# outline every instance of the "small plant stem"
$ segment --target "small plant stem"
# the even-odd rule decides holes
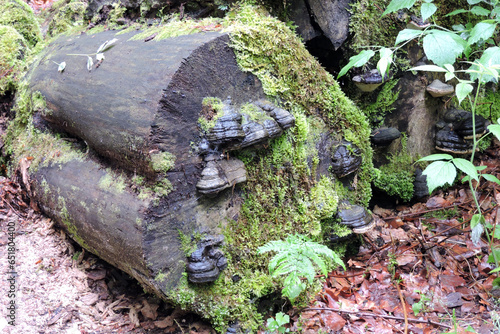
[[[483,74],[481,73],[478,81],[478,85],[475,94],[474,101],[471,101],[469,94],[469,100],[471,103],[472,120],[473,140],[473,144],[471,156],[470,161],[473,165],[474,161],[475,153],[478,141],[476,137],[475,118],[476,113],[475,112],[480,90],[482,79]],[[489,247],[494,259],[497,268],[499,267],[499,263],[494,250],[493,249],[493,240],[490,236],[487,226],[484,226],[485,232]],[[474,189],[472,182],[472,178],[469,178],[469,186],[471,190],[477,210],[478,214],[482,217],[482,211],[479,203],[477,197],[476,191],[477,187]],[[479,186],[479,178],[476,185]]]

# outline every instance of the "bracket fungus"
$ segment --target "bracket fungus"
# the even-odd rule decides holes
[[[223,244],[224,238],[221,234],[216,236],[205,236],[205,238],[198,243],[197,248],[188,258],[188,262],[186,269],[188,276],[188,280],[192,283],[207,283],[215,281],[219,276],[220,272],[227,267],[227,260],[220,248]]]
[[[332,169],[335,174],[340,178],[348,175],[354,172],[358,169],[362,162],[362,158],[360,149],[351,143],[347,142],[343,142],[336,147],[333,153],[332,158]]]
[[[340,220],[340,223],[347,226],[352,229],[354,233],[359,234],[365,233],[373,228],[375,224],[372,216],[364,207],[357,205],[353,205],[347,201],[343,201],[339,204],[337,216]]]
[[[353,77],[352,80],[359,89],[364,92],[372,92],[382,84],[388,80],[388,76],[387,73],[383,79],[377,68],[370,71]]]
[[[371,141],[374,145],[381,146],[387,146],[393,142],[391,141],[393,141],[401,136],[401,132],[397,129],[392,127],[388,128],[381,128],[373,130],[370,136]]]
[[[437,79],[435,79],[431,84],[426,87],[426,91],[433,97],[441,97],[453,94],[454,92],[454,88],[452,85],[446,84]]]

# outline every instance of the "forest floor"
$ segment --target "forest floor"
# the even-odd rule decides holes
[[[363,241],[358,254],[345,260],[348,271],[335,271],[328,274],[323,289],[311,302],[308,308],[287,310],[291,320],[287,326],[292,332],[311,333],[498,333],[500,326],[500,304],[494,297],[500,290],[493,289],[494,274],[488,273],[495,267],[488,262],[489,246],[483,238],[477,246],[471,242],[469,222],[474,211],[473,200],[465,185],[457,185],[421,201],[388,209],[375,206],[373,210],[376,227],[362,237]],[[30,204],[25,191],[13,180],[0,177],[0,269],[2,273],[0,284],[0,332],[8,333],[215,333],[211,326],[195,315],[175,308],[144,292],[132,278],[83,250],[49,219],[41,214],[34,203]],[[497,227],[500,220],[500,185],[486,183],[479,186],[480,201],[487,223]],[[500,143],[496,142],[491,148],[479,155],[477,163],[488,167],[483,171],[500,177]],[[11,281],[7,281],[12,270],[8,267],[9,226],[14,226],[16,298],[9,298],[8,293]],[[10,326],[6,307],[12,299],[16,302],[15,327]]]

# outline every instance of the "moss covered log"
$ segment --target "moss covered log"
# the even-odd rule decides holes
[[[55,41],[38,59],[17,97],[16,118],[11,124],[6,142],[15,162],[32,162],[28,171],[33,198],[83,246],[130,274],[164,299],[205,316],[221,331],[235,318],[243,328],[256,329],[262,321],[262,315],[257,312],[259,300],[276,292],[282,284],[267,273],[267,256],[256,256],[256,249],[271,240],[283,239],[291,233],[301,232],[322,243],[330,234],[345,235],[351,232],[334,221],[338,203],[342,198],[366,206],[371,196],[372,154],[369,142],[370,131],[366,118],[342,92],[337,83],[306,50],[300,40],[287,25],[270,16],[259,7],[243,6],[230,12],[224,20],[183,21],[184,32],[198,34],[171,38],[180,32],[168,25],[137,33],[104,32],[89,36],[66,36]],[[296,125],[266,144],[230,153],[245,163],[247,183],[223,191],[214,198],[202,197],[194,187],[206,162],[196,149],[203,135],[199,120],[205,98],[226,99],[230,94],[235,105],[265,98],[291,112]],[[214,283],[201,285],[189,283],[184,272],[187,257],[200,236],[221,233],[225,238],[223,249],[229,265]],[[331,171],[332,150],[341,140],[349,140],[361,150],[362,164],[356,173],[339,180]],[[105,60],[90,72],[86,68],[87,57],[67,54],[92,55],[104,41],[119,38],[115,47],[105,52]],[[62,61],[67,63],[63,73],[56,71]],[[205,27],[219,31],[199,34]]]

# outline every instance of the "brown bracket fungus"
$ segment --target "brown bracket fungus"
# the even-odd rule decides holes
[[[370,136],[371,141],[374,145],[381,146],[388,146],[393,141],[401,136],[401,132],[398,129],[390,127],[391,128],[380,128],[372,131],[371,135]]]
[[[245,167],[243,162],[235,158],[224,159],[216,160],[219,158],[213,154],[205,158],[207,164],[201,174],[201,178],[196,185],[197,190],[202,194],[211,195],[215,195],[225,189],[246,181],[247,177]]]
[[[237,112],[231,104],[231,100],[229,99],[223,103],[222,114],[216,121],[214,126],[208,130],[206,137],[209,143],[218,148],[229,150],[236,150],[259,144],[264,144],[270,139],[275,138],[281,135],[283,131],[293,126],[295,122],[295,118],[287,111],[278,107],[267,101],[259,101],[243,106]]]
[[[450,109],[444,116],[444,122],[450,125],[453,130],[454,131],[465,139],[467,140],[471,140],[473,136],[473,117],[472,113],[464,110],[458,109]],[[475,115],[475,132],[477,137],[481,137],[485,133],[486,129],[486,120],[480,115]]]
[[[366,232],[372,229],[375,224],[372,216],[364,207],[357,205],[352,205],[347,201],[343,201],[339,204],[337,216],[339,219],[341,224],[345,225],[352,229],[354,233],[361,234]]]
[[[430,24],[427,20],[425,21],[421,19],[423,18],[418,17],[415,15],[411,15],[410,20],[407,25],[407,29],[422,30],[430,26]]]
[[[437,79],[431,83],[431,84],[426,87],[426,91],[429,92],[430,95],[434,97],[441,97],[453,94],[454,92],[454,88],[452,85],[446,84]]]
[[[223,244],[224,238],[221,234],[216,236],[205,236],[203,240],[198,243],[197,248],[188,258],[188,262],[186,269],[188,276],[188,280],[192,283],[207,283],[215,281],[219,276],[221,271],[227,267],[227,260],[220,248]]]
[[[388,80],[387,73],[384,80],[381,75],[376,68],[370,71],[363,74],[354,76],[352,80],[359,89],[364,92],[372,92],[382,84]]]
[[[332,171],[340,178],[348,175],[354,172],[358,169],[362,162],[361,151],[354,145],[348,142],[343,142],[335,148],[332,157]]]
[[[452,130],[448,129],[441,129],[436,134],[436,149],[445,152],[453,153],[458,154],[470,154],[472,151],[472,144],[468,141],[467,141],[462,137]]]

